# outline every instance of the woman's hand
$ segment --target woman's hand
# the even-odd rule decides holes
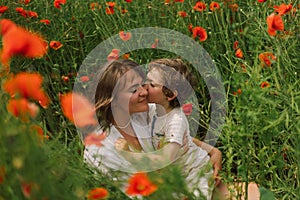
[[[219,174],[219,172],[222,168],[222,155],[221,151],[214,147],[210,152],[209,154],[210,156],[210,160],[213,166],[214,172],[215,184],[216,186],[220,184],[221,180]]]
[[[193,138],[193,142],[198,146],[205,150],[210,156],[210,162],[212,163],[214,171],[215,184],[216,186],[220,184],[221,180],[220,179],[219,172],[222,168],[222,152],[215,147],[214,147],[199,140],[200,139]]]

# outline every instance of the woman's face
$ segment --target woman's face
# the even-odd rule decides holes
[[[136,72],[133,70],[131,70],[128,72],[123,76],[121,78],[118,91],[115,96],[114,105],[116,105],[120,110],[118,112],[125,111],[123,112],[128,112],[130,115],[134,113],[148,111],[149,108],[148,103],[148,93],[147,89],[143,86],[144,81],[142,77]],[[117,112],[115,113],[118,114]]]

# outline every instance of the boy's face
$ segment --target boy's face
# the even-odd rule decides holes
[[[166,97],[162,90],[163,84],[164,83],[162,77],[158,70],[154,69],[153,69],[149,71],[147,75],[148,93],[148,102],[150,103],[154,103],[158,104],[163,105],[168,102]]]

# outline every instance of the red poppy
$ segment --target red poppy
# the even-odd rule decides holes
[[[210,3],[210,9],[211,11],[215,11],[219,9],[220,9],[220,7],[219,3],[213,1],[213,2]]]
[[[112,49],[112,50],[108,56],[107,57],[108,62],[109,61],[116,60],[119,58],[119,50],[117,49]]]
[[[235,51],[238,47],[239,42],[237,41],[235,41],[233,47],[233,48]]]
[[[187,17],[187,13],[184,11],[178,11],[177,14],[181,17]]]
[[[8,6],[0,6],[0,14],[1,14],[5,13],[8,9]]]
[[[196,2],[195,6],[194,7],[193,6],[194,10],[201,12],[205,10],[206,8],[206,6],[204,2]]]
[[[95,113],[94,108],[90,102],[83,96],[79,94],[70,92],[64,95],[60,96],[60,101],[63,113],[69,120],[77,126],[79,127],[83,127],[89,125],[94,125],[98,122],[95,118]]]
[[[126,193],[131,196],[141,195],[144,196],[148,196],[150,195],[157,190],[157,186],[152,183],[149,179],[146,173],[142,172],[138,173],[137,173],[130,177],[129,182],[129,184],[126,190]]]
[[[188,27],[189,32],[192,33],[193,31],[193,25],[191,24],[189,24]]]
[[[242,90],[239,88],[237,91],[238,94],[242,94]]]
[[[114,7],[116,3],[114,2],[108,2],[106,3],[108,7],[106,9],[106,14],[114,14]]]
[[[91,145],[95,145],[101,147],[99,146],[103,146],[103,144],[101,142],[106,138],[106,134],[105,132],[101,134],[98,134],[94,133],[88,134],[88,135],[84,140],[84,145],[87,146]]]
[[[30,199],[32,193],[37,191],[39,187],[36,183],[32,182],[28,182],[22,181],[21,183],[21,187],[23,194],[26,198]]]
[[[185,1],[183,0],[174,0],[174,2],[178,2],[183,3]]]
[[[103,200],[108,198],[109,192],[104,188],[96,188],[91,190],[90,190],[87,195],[87,199],[90,200]]]
[[[100,6],[98,2],[93,2],[91,3],[90,4],[90,8],[91,10],[100,9],[101,8],[101,4]]]
[[[48,25],[50,24],[50,20],[48,19],[41,19],[40,22],[45,24]]]
[[[259,4],[260,3],[266,2],[266,0],[258,0]]]
[[[182,105],[182,109],[184,113],[184,114],[188,116],[192,114],[192,109],[193,111],[192,104],[193,103],[186,103],[188,104],[184,104]]]
[[[3,19],[0,21],[2,40],[2,46],[3,48],[1,54],[1,61],[4,66],[9,66],[9,62],[12,56],[17,55],[22,55],[26,57],[31,58],[42,57],[47,51],[47,44],[41,36],[37,34],[28,31],[18,26],[11,21],[7,19]]]
[[[56,50],[60,49],[63,45],[61,42],[57,41],[50,41],[50,47],[55,50]]]
[[[50,102],[49,98],[45,92],[41,89],[42,81],[43,83],[43,78],[40,74],[36,73],[35,73],[22,72],[18,74],[10,77],[3,83],[3,90],[10,94],[11,97],[18,97],[19,94],[21,98],[22,97],[28,99],[33,99],[39,102],[40,106],[47,107]]]
[[[30,0],[20,0],[22,4],[23,3],[26,4],[26,5],[30,3]]]
[[[129,59],[130,55],[130,53],[126,53],[128,54],[123,54],[122,57],[124,59]]]
[[[27,12],[24,8],[20,7],[17,7],[15,10],[24,17],[25,17],[25,18],[29,16],[27,16]]]
[[[275,12],[277,12],[279,16],[281,16],[287,13],[292,10],[292,4],[286,5],[287,4],[282,4],[279,6],[274,6]]]
[[[32,184],[23,182],[21,185],[21,187],[23,194],[26,198],[30,198],[32,189]]]
[[[124,14],[128,12],[129,11],[125,9],[121,9],[121,13]]]
[[[68,82],[69,81],[69,77],[67,76],[62,75],[64,76],[61,77],[64,82]]]
[[[120,31],[119,34],[120,38],[124,41],[128,41],[131,37],[131,33],[129,32]]]
[[[234,12],[238,11],[238,4],[230,4],[229,7],[230,8],[232,12]]]
[[[235,53],[235,56],[238,58],[243,58],[244,56],[242,50],[239,48],[238,48]]]
[[[192,30],[193,34],[193,38],[199,37],[199,40],[202,42],[206,40],[207,38],[207,33],[205,29],[201,27],[194,27]]]
[[[45,139],[49,139],[49,136],[45,135],[44,136],[44,132],[42,128],[43,127],[41,127],[37,125],[31,125],[30,128],[32,130],[37,134],[38,140],[40,144],[44,144],[43,143]]]
[[[81,79],[80,80],[83,82],[87,82],[91,79],[87,76],[83,76],[79,78]]]
[[[269,52],[263,52],[265,53],[260,53],[259,55],[259,59],[261,62],[263,68],[265,66],[270,67],[271,65],[273,60],[274,61],[276,60],[276,56],[273,54]]]
[[[30,17],[37,18],[38,16],[38,14],[36,12],[32,11],[27,11],[27,16]]]
[[[271,85],[267,82],[265,81],[261,83],[261,88],[266,88],[270,86]]]
[[[6,171],[4,166],[0,166],[0,184],[2,184],[4,182],[5,178]]]
[[[58,8],[59,9],[60,9],[62,4],[63,6],[66,2],[66,0],[54,0],[54,7]]]
[[[156,38],[154,42],[151,46],[151,48],[157,48],[157,46],[159,41],[160,40]]]
[[[273,12],[272,14],[268,16],[266,21],[267,21],[268,28],[268,32],[270,36],[275,36],[276,34],[277,29],[278,31],[282,31],[284,30],[284,26],[283,21],[280,15],[275,15]]]
[[[133,1],[131,0],[125,0],[125,2],[130,3]]]
[[[27,122],[29,118],[30,117],[34,118],[36,117],[39,110],[39,109],[35,103],[30,102],[26,99],[24,98],[20,98],[22,99],[10,99],[7,105],[7,109],[10,113],[16,117],[21,119],[22,121]]]

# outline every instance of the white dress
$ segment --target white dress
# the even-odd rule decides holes
[[[118,138],[124,138],[114,126],[112,126],[106,138],[102,142],[103,146],[99,147],[95,145],[86,146],[84,153],[84,161],[99,170],[103,173],[113,178],[124,193],[128,178],[134,173],[140,171],[147,171],[148,167],[152,167],[148,162],[144,164],[148,166],[138,165],[133,165],[117,152],[115,148],[115,143]],[[208,186],[208,180],[211,176],[212,170],[208,173],[205,173],[205,177],[199,178],[198,173],[209,161],[209,157],[206,152],[194,144],[190,135],[187,121],[185,115],[183,122],[181,116],[177,128],[178,132],[177,134],[174,130],[172,135],[165,135],[166,141],[175,142],[179,143],[184,149],[184,144],[182,144],[184,132],[187,131],[188,139],[188,151],[186,154],[182,154],[176,163],[184,166],[184,175],[186,175],[186,180],[190,189],[193,193],[199,187],[201,192],[209,196],[210,190]],[[137,134],[137,137],[143,149],[144,153],[154,152],[158,146],[157,133],[161,131],[164,133],[168,133],[168,127],[175,127],[171,116],[166,118],[159,118],[153,121],[156,108],[154,104],[149,104],[149,112],[137,113],[133,115],[131,120],[133,128]],[[104,133],[100,128],[95,131],[99,134]],[[186,170],[191,170],[188,174]],[[170,126],[164,126],[169,123]],[[148,120],[150,116],[150,123]]]
[[[115,148],[115,143],[118,138],[123,137],[116,128],[112,126],[109,133],[104,133],[108,136],[101,142],[104,146],[89,145],[85,147],[84,154],[84,161],[97,171],[99,171],[111,178],[114,182],[120,189],[125,195],[126,187],[127,189],[128,180],[132,174],[138,171],[141,171],[142,166],[138,165],[133,165],[117,152]],[[150,152],[154,150],[151,140],[149,128],[148,123],[148,113],[139,113],[132,116],[132,125],[134,129],[138,133],[137,137],[142,147],[145,152]],[[96,131],[97,134],[102,134],[103,132],[99,127]]]
[[[181,146],[174,164],[178,164],[179,166],[183,167],[183,171],[189,190],[199,197],[199,190],[207,199],[211,199],[212,192],[213,188],[213,171],[212,167],[209,162],[210,158],[207,152],[201,148],[194,144],[190,135],[189,128],[189,124],[187,119],[183,112],[180,108],[176,108],[171,111],[165,115],[156,118],[156,120],[152,135],[154,135],[154,143],[157,148],[162,148],[165,143],[170,143],[174,142],[179,144]],[[188,149],[186,153],[186,149]]]

